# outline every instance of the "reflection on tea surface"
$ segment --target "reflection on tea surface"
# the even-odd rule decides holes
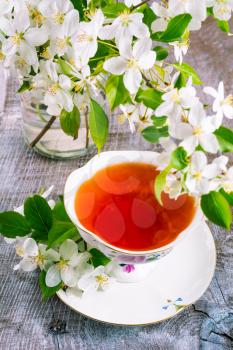
[[[162,206],[156,201],[153,190],[154,181],[157,174],[159,173],[153,165],[141,163],[123,163],[107,167],[99,171],[90,179],[82,184],[76,193],[75,209],[79,220],[83,226],[94,233],[108,243],[120,248],[130,250],[149,250],[161,247],[173,241],[191,222],[195,213],[195,202],[193,198],[184,194],[176,200],[172,200],[164,192],[162,195],[164,205]]]

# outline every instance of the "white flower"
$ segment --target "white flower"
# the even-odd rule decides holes
[[[212,153],[216,153],[219,149],[219,145],[216,137],[213,133],[218,127],[215,116],[207,117],[203,107],[201,103],[199,102],[192,107],[188,115],[188,122],[174,122],[172,126],[169,129],[170,135],[176,138],[183,140],[180,145],[184,147],[188,153],[188,154],[192,154],[197,146],[201,145],[205,151]]]
[[[191,158],[191,162],[185,183],[190,194],[194,195],[198,195],[206,194],[210,191],[216,189],[217,185],[214,181],[210,181],[215,178],[219,175],[220,171],[218,164],[213,163],[211,164],[207,164],[207,157],[202,151],[198,151],[193,154]]]
[[[57,64],[51,61],[41,61],[40,66],[40,74],[37,74],[34,79],[33,84],[36,94],[39,88],[45,90],[44,97],[44,104],[48,106],[47,112],[51,115],[57,116],[60,115],[62,109],[64,109],[68,112],[71,112],[73,108],[73,104],[72,97],[69,91],[71,88],[71,81],[65,74],[58,75],[58,68]]]
[[[96,11],[90,22],[81,22],[78,27],[78,33],[72,40],[72,44],[74,48],[79,54],[85,64],[87,64],[88,60],[96,54],[98,48],[97,39],[98,36],[103,24],[104,20],[104,16],[101,10],[100,9]]]
[[[205,20],[207,15],[205,0],[169,0],[169,10],[172,15],[172,17],[185,13],[189,13],[192,17],[191,21],[188,28],[191,30],[199,30],[201,27],[201,22]]]
[[[204,90],[205,93],[210,95],[215,98],[213,105],[213,111],[221,114],[221,115],[226,117],[230,119],[233,119],[233,95],[228,95],[225,99],[224,94],[224,86],[223,82],[220,82],[217,90],[211,87],[205,87]]]
[[[53,30],[59,30],[61,25],[64,23],[66,14],[73,10],[73,6],[71,1],[69,0],[56,0],[50,1],[46,0],[42,0],[39,4],[38,9],[47,20],[48,24],[52,33]]]
[[[30,65],[38,66],[38,61],[36,47],[42,45],[48,40],[48,36],[46,30],[43,26],[39,28],[35,27],[30,27],[30,22],[27,9],[23,5],[20,12],[14,14],[14,19],[8,19],[4,17],[0,17],[0,30],[5,34],[7,38],[3,41],[2,46],[2,51],[4,55],[8,56],[12,56],[17,53]]]
[[[179,117],[182,113],[183,112],[183,108],[190,108],[197,102],[196,91],[192,86],[187,85],[187,87],[182,88],[179,90],[175,88],[168,92],[162,95],[162,98],[164,102],[156,109],[156,115],[159,116],[167,116],[173,118]]]
[[[167,194],[168,193],[170,198],[173,199],[177,199],[182,192],[182,184],[180,180],[177,175],[173,174],[168,174],[166,178],[166,184],[164,190]]]
[[[42,244],[37,245],[36,241],[34,239],[30,238],[25,238],[27,239],[18,240],[18,242],[16,245],[16,251],[17,255],[23,258],[20,262],[19,264],[14,267],[14,270],[22,269],[24,271],[29,272],[34,270],[39,266],[41,269],[46,267],[46,264],[59,258],[58,254],[55,250],[51,249],[46,250],[47,246],[46,246]]]
[[[130,127],[130,131],[133,133],[138,129],[145,127],[145,125],[149,125],[152,124],[150,118],[153,112],[150,108],[148,108],[142,103],[138,105],[128,104],[118,106],[123,113],[123,114],[118,115],[117,118],[119,124],[123,124],[127,119],[128,122]]]
[[[76,243],[72,240],[69,239],[63,242],[59,248],[59,257],[57,262],[48,269],[46,276],[45,282],[48,287],[53,287],[58,285],[63,280],[64,284],[70,287],[74,287],[77,285],[78,277],[78,272],[76,268],[79,262],[78,247]]]
[[[121,50],[121,46],[128,46],[132,41],[133,36],[139,39],[149,37],[149,30],[147,26],[142,22],[143,14],[139,13],[132,13],[124,12],[115,19],[111,25],[104,26],[101,31],[99,35],[100,39],[109,40],[115,39],[117,45]]]
[[[86,293],[88,293],[96,291],[101,291],[105,290],[109,287],[110,287],[114,280],[113,278],[106,274],[104,266],[98,266],[95,270],[82,276],[79,280],[78,283],[78,287]]]
[[[107,71],[113,74],[118,75],[124,74],[124,85],[132,95],[137,92],[140,86],[142,80],[142,76],[141,71],[150,69],[154,65],[156,57],[156,53],[151,50],[152,42],[149,38],[137,40],[132,49],[131,45],[122,47],[120,51],[120,56],[109,58],[111,59],[106,60],[103,67]]]
[[[154,12],[158,18],[152,24],[152,30],[155,32],[159,31],[163,31],[166,29],[169,19],[174,17],[180,14],[187,13],[191,14],[192,18],[190,23],[188,27],[189,30],[198,30],[201,26],[201,22],[206,19],[206,6],[204,0],[170,0],[168,3],[168,7],[158,4],[154,2],[151,7]]]
[[[157,17],[157,19],[152,23],[151,28],[153,32],[158,32],[167,30],[166,29],[168,24],[169,18],[171,15],[169,8],[167,8],[162,5],[155,2],[153,2],[151,6],[151,8]]]
[[[187,54],[189,46],[189,42],[187,39],[186,41],[178,42],[179,41],[175,42],[169,44],[174,47],[174,54],[176,61],[182,64],[183,60],[183,56]]]
[[[66,53],[71,44],[72,40],[77,34],[78,30],[79,16],[79,12],[75,10],[72,10],[66,15],[63,23],[60,27],[58,31],[55,30],[51,32],[51,37],[50,48],[53,55],[57,55],[62,56]]]
[[[206,0],[206,3],[207,7],[213,7],[213,10],[214,16],[220,20],[227,21],[231,18],[231,13],[233,9],[233,1],[231,0]]]

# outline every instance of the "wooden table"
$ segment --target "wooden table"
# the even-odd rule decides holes
[[[7,244],[0,237],[0,349],[8,350],[48,350],[52,349],[121,350],[127,349],[138,350],[154,349],[164,350],[175,349],[179,350],[212,349],[233,349],[233,323],[229,323],[233,307],[233,235],[211,225],[212,232],[215,238],[218,255],[217,266],[215,276],[208,290],[199,301],[174,318],[159,324],[143,327],[116,327],[96,322],[88,319],[71,310],[55,296],[43,304],[37,282],[37,273],[22,273],[14,272],[12,268],[18,260],[15,255],[13,247]],[[0,210],[9,210],[21,204],[25,197],[43,187],[55,186],[55,195],[62,193],[66,177],[74,169],[84,164],[94,153],[76,160],[64,161],[55,161],[44,158],[27,148],[22,137],[19,100],[15,93],[16,89],[16,81],[11,78],[8,82],[5,112],[0,121]],[[212,21],[207,21],[203,26],[202,30],[192,35],[192,48],[189,53],[187,60],[196,67],[206,85],[217,86],[218,81],[224,80],[227,92],[233,92],[233,39],[220,32]],[[133,135],[112,123],[111,134],[105,149],[154,149],[151,145],[145,142],[138,136]],[[218,315],[228,315],[222,326],[222,319],[218,320]]]

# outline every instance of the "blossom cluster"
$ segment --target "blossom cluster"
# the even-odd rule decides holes
[[[223,82],[219,84],[218,91],[211,87],[204,88],[205,93],[211,95],[214,99],[212,107],[202,103],[198,97],[194,86],[202,83],[194,68],[183,61],[189,46],[189,31],[198,30],[207,17],[212,16],[222,30],[226,32],[231,31],[228,24],[233,8],[233,0],[176,0],[151,2],[135,0],[127,0],[119,3],[113,0],[85,1],[71,0],[2,0],[0,20],[0,58],[6,66],[14,66],[19,72],[22,84],[18,92],[28,92],[47,107],[47,112],[53,117],[60,118],[61,128],[70,136],[77,137],[81,119],[84,115],[87,128],[99,150],[104,146],[108,133],[108,111],[120,111],[117,117],[119,124],[128,121],[132,132],[140,132],[147,141],[161,144],[165,151],[156,158],[165,180],[163,183],[165,190],[175,197],[184,192],[198,197],[222,190],[227,201],[227,194],[233,192],[232,177],[232,168],[227,168],[228,158],[218,153],[233,151],[233,131],[221,125],[225,118],[233,119],[233,95],[224,96]],[[207,166],[207,157],[209,153],[218,156]],[[174,48],[175,61],[165,60]],[[157,198],[160,191],[157,187]]]
[[[54,187],[52,186],[41,195],[36,195],[27,199],[23,205],[14,209],[14,211],[2,213],[0,218],[1,224],[1,233],[4,237],[5,241],[15,247],[16,254],[20,259],[19,263],[13,267],[15,271],[30,272],[40,269],[39,283],[41,288],[43,299],[51,296],[61,289],[74,293],[89,294],[98,291],[103,291],[111,286],[115,283],[114,270],[118,264],[114,261],[109,259],[96,249],[93,249],[85,243],[79,234],[77,229],[70,221],[66,213],[63,202],[59,200],[56,204],[54,200],[48,199]],[[52,213],[53,218],[50,227],[50,234],[45,235],[45,226],[38,224],[40,217],[45,222]],[[23,222],[26,218],[32,225],[25,236],[22,230]],[[15,231],[8,228],[8,220],[19,228]],[[38,211],[27,213],[28,209],[31,205],[36,206]],[[131,272],[132,265],[126,265],[122,267],[122,271],[129,267],[128,273]],[[58,224],[59,230],[54,230]],[[34,230],[36,230],[36,236],[34,236]],[[50,237],[51,232],[52,239]]]

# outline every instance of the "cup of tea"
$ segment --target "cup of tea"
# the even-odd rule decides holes
[[[73,171],[67,179],[64,192],[64,202],[66,210],[71,220],[77,227],[82,237],[90,246],[98,249],[105,255],[119,264],[136,265],[138,271],[146,271],[153,262],[163,258],[172,251],[174,247],[193,231],[203,221],[203,215],[194,198],[184,194],[177,199],[170,199],[168,195],[162,194],[163,206],[159,204],[154,195],[154,181],[159,172],[156,167],[156,153],[148,151],[108,151],[95,156],[82,167]]]

